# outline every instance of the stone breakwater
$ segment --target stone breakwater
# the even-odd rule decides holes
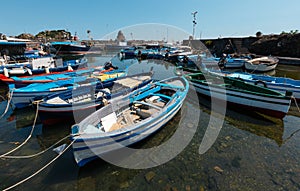
[[[231,37],[229,38],[209,39],[205,39],[200,41],[211,51],[211,53],[217,56],[222,56],[223,53],[230,54],[244,54],[269,55],[283,57],[300,58],[300,34],[295,34],[286,33],[278,35],[264,35],[260,37],[253,37],[235,38]],[[191,42],[197,47],[196,42],[200,40],[195,40]],[[184,44],[190,43],[187,39]]]

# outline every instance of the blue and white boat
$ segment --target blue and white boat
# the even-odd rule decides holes
[[[71,135],[74,142],[72,146],[75,160],[79,166],[82,166],[101,155],[120,149],[138,142],[144,139],[159,130],[165,124],[169,122],[180,109],[186,97],[189,87],[188,81],[183,77],[174,77],[165,80],[150,84],[143,88],[139,89],[132,93],[123,96],[118,99],[113,101],[108,105],[93,113],[79,123],[72,126],[71,131]]]
[[[10,60],[6,60],[0,57],[0,73],[8,77],[11,76],[29,76],[46,73],[61,72],[69,70],[76,70],[79,68],[87,67],[87,59],[85,58],[76,59],[76,60],[63,61],[62,58],[58,58],[53,55],[49,54],[42,54],[37,50],[30,50],[32,51],[27,51],[21,56],[15,56],[14,58],[10,58]]]
[[[226,60],[221,63],[219,61],[219,64],[223,65],[225,69],[226,67],[227,69],[236,68],[243,68],[248,59],[246,58],[235,58],[229,57],[225,59]]]
[[[81,86],[88,86],[95,85],[98,83],[107,83],[116,80],[121,77],[127,76],[127,69],[125,70],[102,70],[94,72],[91,75],[75,76],[69,79],[63,80],[59,80],[51,82],[45,83],[34,83],[27,86],[15,89],[11,89],[12,102],[16,108],[21,108],[26,107],[30,105],[33,99],[37,100],[56,93],[62,93],[66,91],[71,89],[75,89]]]
[[[146,72],[148,73],[143,73],[119,78],[115,80],[110,80],[103,82],[99,82],[95,84],[77,87],[64,91],[65,92],[50,95],[41,100],[38,111],[39,113],[39,117],[43,124],[49,125],[63,121],[67,119],[71,122],[81,120],[87,116],[94,111],[100,108],[106,104],[110,100],[129,93],[134,90],[144,86],[152,81],[153,72]]]
[[[19,77],[15,76],[9,77],[4,76],[6,75],[0,74],[0,80],[10,86],[10,88],[18,88],[26,86],[33,83],[43,83],[54,82],[54,81],[70,79],[74,77],[86,74],[90,74],[95,70],[92,68],[90,69],[83,69],[74,71],[70,71],[59,73],[44,74],[27,77]]]
[[[12,102],[13,105],[18,109],[19,109],[30,106],[33,99],[41,99],[52,94],[60,92],[61,93],[78,86],[81,86],[93,83],[96,83],[98,80],[91,78],[88,79],[86,76],[79,76],[71,79],[65,80],[60,80],[43,84],[39,83],[30,84],[27,86],[11,90]]]
[[[278,91],[284,94],[287,90],[288,91],[292,92],[294,97],[299,101],[300,101],[300,80],[291,79],[291,78],[280,77],[276,77],[267,75],[263,75],[246,73],[239,72],[233,73],[225,72],[223,71],[222,73],[218,72],[211,72],[220,75],[225,75],[228,77],[237,78],[251,84],[258,85],[274,90]]]
[[[291,102],[291,92],[287,91],[283,94],[280,92],[276,91],[263,87],[253,85],[240,80],[239,79],[222,76],[209,72],[202,73],[201,71],[186,69],[182,69],[188,73],[184,76],[189,79],[190,84],[194,86],[196,91],[201,94],[205,97],[213,98],[219,101],[226,102],[229,106],[233,106],[235,108],[242,108],[248,110],[253,111],[273,117],[283,119],[289,110]]]

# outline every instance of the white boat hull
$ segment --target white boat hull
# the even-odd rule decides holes
[[[124,95],[117,100],[93,113],[77,125],[72,126],[72,133],[74,141],[73,146],[74,158],[79,166],[83,166],[88,162],[104,154],[114,151],[141,141],[155,132],[174,117],[181,107],[188,91],[189,83],[183,78],[175,81],[182,83],[179,85],[173,85],[174,88],[182,88],[177,90],[172,97],[166,98],[170,100],[162,107],[149,116],[138,122],[126,126],[116,130],[108,131],[104,131],[94,126],[101,121],[103,126],[103,116],[108,116],[108,114],[112,114],[124,107],[128,109],[130,103],[133,103],[132,99],[135,100],[139,100],[146,96],[151,92],[155,94],[160,89],[158,88],[164,85],[160,82],[155,86],[151,85],[141,90],[137,90],[131,94]],[[157,94],[160,97],[168,97],[167,95]],[[92,125],[91,129],[86,132],[90,125]],[[165,90],[172,87],[165,84],[167,86]]]
[[[86,136],[79,137],[85,141],[82,142],[76,141],[73,145],[74,156],[75,160],[80,167],[84,165],[91,160],[100,156],[104,154],[115,150],[120,149],[120,144],[125,147],[131,145],[140,141],[144,139],[152,134],[158,130],[175,116],[182,106],[182,102],[175,107],[167,116],[163,115],[159,117],[154,121],[150,121],[138,126],[133,130],[126,133],[115,136],[112,139],[110,136],[102,137],[96,137]]]
[[[278,59],[270,57],[261,57],[263,58],[258,58],[250,60],[245,63],[245,69],[249,71],[260,72],[267,72],[273,70],[277,67],[278,61]]]
[[[214,98],[222,101],[226,101],[230,104],[238,105],[242,107],[251,109],[251,110],[260,112],[265,114],[268,115],[279,118],[283,118],[285,116],[289,109],[291,101],[290,99],[281,99],[274,97],[272,98],[263,96],[263,95],[254,94],[250,94],[242,92],[237,91],[227,90],[224,88],[219,88],[212,86],[203,85],[198,83],[191,82],[191,83],[195,88],[197,92],[205,96]],[[224,95],[226,95],[226,100],[224,100]]]

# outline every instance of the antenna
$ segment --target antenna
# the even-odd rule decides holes
[[[193,35],[192,36],[194,40],[195,35],[194,37],[195,33],[195,28],[197,23],[196,20],[196,15],[198,12],[199,11],[196,11],[191,13],[193,16],[193,22],[192,20],[193,24]]]

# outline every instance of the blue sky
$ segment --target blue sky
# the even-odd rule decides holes
[[[36,34],[41,31],[46,30],[66,29],[74,34],[76,31],[81,39],[87,39],[87,30],[91,30],[91,34],[94,39],[113,38],[113,35],[106,35],[111,32],[126,29],[125,35],[127,39],[135,39],[142,38],[143,34],[148,37],[152,35],[156,38],[172,39],[172,31],[179,30],[186,34],[187,38],[192,32],[193,27],[192,22],[193,18],[191,13],[198,10],[197,21],[195,34],[196,38],[213,38],[233,36],[254,36],[257,31],[261,31],[264,35],[272,33],[277,34],[283,31],[287,31],[300,29],[300,0],[290,0],[286,1],[278,0],[250,0],[246,1],[236,0],[155,0],[148,1],[142,0],[132,0],[128,1],[120,0],[89,0],[85,1],[67,0],[25,0],[10,0],[8,1],[1,1],[1,10],[0,15],[2,19],[0,32],[9,35],[17,35],[25,32],[27,33]],[[148,24],[145,28],[141,27],[143,23],[158,23],[158,26]],[[163,25],[169,26],[167,28],[159,29]],[[135,26],[131,31],[131,26]],[[176,32],[174,35],[180,36]]]

